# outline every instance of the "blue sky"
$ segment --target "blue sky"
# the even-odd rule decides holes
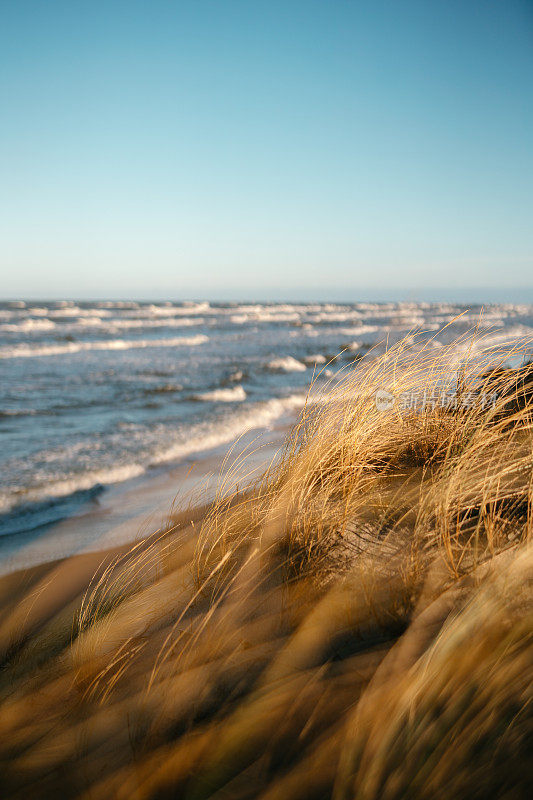
[[[139,2],[33,2],[2,0],[0,28],[0,95],[2,111],[0,165],[0,256],[2,267],[1,296],[62,297],[334,297],[380,296],[398,290],[411,296],[467,292],[478,287],[489,293],[523,286],[533,294],[533,0],[282,0],[186,0]]]

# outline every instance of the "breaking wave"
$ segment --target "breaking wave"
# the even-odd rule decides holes
[[[210,339],[205,335],[195,335],[197,336],[156,339],[134,340],[119,339],[84,342],[72,342],[57,344],[50,344],[39,346],[20,345],[0,348],[0,358],[41,357],[68,354],[96,350],[124,350],[154,347],[164,347],[197,346],[205,343]]]
[[[267,366],[270,371],[277,372],[304,372],[307,368],[305,364],[291,356],[274,359],[269,362]]]
[[[246,399],[247,395],[242,385],[237,385],[232,388],[222,388],[193,395],[193,399],[200,401],[233,403],[231,402],[241,402]]]

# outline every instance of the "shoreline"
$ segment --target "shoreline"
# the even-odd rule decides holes
[[[238,483],[259,474],[276,455],[283,445],[287,432],[298,417],[293,413],[286,412],[267,427],[250,429],[237,439],[164,466],[157,466],[142,475],[117,484],[109,484],[102,493],[84,504],[83,510],[57,521],[29,531],[0,536],[0,581],[7,576],[23,573],[41,566],[52,565],[67,559],[88,554],[102,554],[127,548],[148,537],[164,525],[170,515],[186,510],[192,511],[209,503],[224,483],[224,491],[229,491]],[[247,454],[243,461],[239,457],[245,448]]]

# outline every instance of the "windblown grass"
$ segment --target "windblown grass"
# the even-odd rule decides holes
[[[481,362],[468,356],[477,337],[467,335],[446,349],[405,340],[378,357],[374,353],[346,370],[317,395],[316,385],[282,452],[261,477],[237,492],[228,464],[228,478],[209,507],[184,512],[146,542],[102,564],[92,581],[78,564],[79,579],[57,597],[72,564],[59,565],[52,577],[39,575],[15,600],[6,599],[0,640],[4,661],[0,700],[0,779],[4,797],[163,798],[350,798],[527,797],[532,750],[533,608],[532,498],[533,446],[529,373],[502,369],[509,352]],[[426,409],[401,411],[398,399],[426,390]],[[392,392],[397,401],[389,411],[378,412],[373,398],[379,388]],[[440,401],[444,390],[456,392],[457,409]]]

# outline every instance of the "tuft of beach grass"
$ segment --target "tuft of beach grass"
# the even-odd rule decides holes
[[[175,514],[164,528],[128,551],[107,556],[91,579],[90,563],[73,560],[27,576],[15,595],[4,594],[0,641],[0,778],[2,797],[79,797],[87,800],[173,798],[254,798],[288,800],[316,798],[517,798],[529,796],[533,725],[533,555],[531,550],[533,466],[533,371],[504,368],[514,349],[482,354],[482,338],[475,331],[445,347],[411,336],[382,353],[372,352],[337,373],[321,390],[314,381],[306,404],[283,448],[264,473],[237,490],[233,476],[241,471],[246,452],[233,457],[213,502]],[[395,400],[384,412],[375,403],[377,390],[389,393]],[[410,398],[423,392],[423,408],[410,407]]]

